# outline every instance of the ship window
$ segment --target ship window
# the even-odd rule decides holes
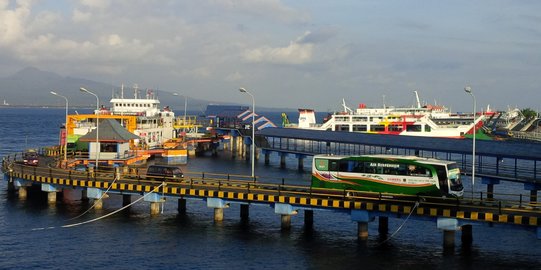
[[[403,129],[402,125],[389,125],[389,131],[402,131]]]
[[[362,132],[367,131],[367,125],[353,125],[352,130],[354,132]]]
[[[407,126],[406,130],[409,131],[416,132],[420,132],[422,130],[422,126],[420,125],[410,125],[408,126]]]
[[[425,127],[425,132],[430,132],[431,131],[431,127],[427,125]]]
[[[343,116],[339,117],[338,116],[334,118],[336,119],[334,120],[339,121],[348,121],[348,117],[341,117]]]
[[[377,132],[381,131],[385,131],[385,126],[383,125],[371,125],[370,127],[370,131],[377,131]]]
[[[335,125],[335,131],[349,131],[349,125]]]
[[[355,117],[356,116],[352,117],[352,121],[357,122],[366,122],[368,118],[366,117],[357,117],[359,116]]]

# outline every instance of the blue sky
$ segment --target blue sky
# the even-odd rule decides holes
[[[191,97],[216,101],[250,103],[250,98],[238,92],[238,87],[244,87],[254,94],[258,107],[314,108],[319,111],[338,110],[343,97],[352,108],[359,103],[380,107],[384,94],[387,105],[403,106],[414,104],[413,90],[418,90],[424,102],[443,104],[455,111],[466,111],[471,109],[471,98],[462,89],[471,84],[480,108],[490,107],[500,110],[515,106],[540,110],[541,38],[541,1],[506,1],[502,0],[454,1],[405,0],[379,1],[349,1],[211,0],[189,1],[113,0],[24,0],[14,1],[0,0],[0,76],[5,77],[27,66],[32,66],[66,76],[80,77],[119,85],[136,83],[140,86],[185,94]]]

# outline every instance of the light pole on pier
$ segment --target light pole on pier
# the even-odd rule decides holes
[[[62,98],[65,100],[65,129],[64,148],[64,162],[67,167],[67,150],[68,132],[67,126],[68,124],[68,101],[67,97],[64,96],[57,93],[53,91],[50,91],[51,94]]]
[[[94,93],[88,90],[83,87],[80,87],[80,91],[83,92],[90,94],[96,97],[96,112],[95,112],[97,116],[96,119],[96,147],[95,170],[97,171],[98,168],[99,156],[101,149],[100,151],[99,134],[99,100],[98,96]]]
[[[255,99],[253,95],[248,91],[244,88],[239,88],[240,92],[248,94],[251,97],[252,101],[252,125],[251,130],[252,128],[252,134],[251,138],[252,142],[251,147],[251,177],[254,178],[255,176],[255,124],[254,126],[255,120]]]
[[[185,131],[186,121],[187,114],[186,116],[187,110],[187,97],[188,96],[184,95],[184,115],[183,124],[184,128],[183,126],[183,131]],[[174,96],[179,96],[181,95],[177,93],[173,93]]]
[[[473,102],[473,136],[472,157],[472,199],[473,197],[474,188],[475,180],[475,164],[476,158],[475,154],[476,148],[476,99],[471,87],[467,85],[464,89],[466,93],[470,94],[472,96]]]

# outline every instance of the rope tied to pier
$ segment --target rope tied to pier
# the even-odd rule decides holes
[[[83,216],[96,206],[97,203],[104,198],[112,187],[115,182],[120,178],[116,173],[113,179],[113,180],[109,186],[105,191],[100,197],[99,199],[94,202],[94,204],[85,211],[79,215],[75,217],[66,220],[66,221],[70,221],[76,219],[77,219]]]
[[[380,245],[381,245],[392,239],[403,227],[415,210],[419,205],[420,204],[419,201],[417,201],[412,209],[406,218],[402,223],[397,229],[397,230],[390,235],[387,239],[379,244]]]
[[[79,226],[85,224],[94,222],[110,216],[119,212],[146,198],[147,196],[159,190],[159,189],[167,183],[163,182],[158,186],[156,186],[153,190],[131,203],[103,216],[89,220],[77,223],[60,226],[60,228],[67,228]],[[54,229],[57,227],[44,227],[42,228],[36,228],[32,229],[33,231],[35,230]]]

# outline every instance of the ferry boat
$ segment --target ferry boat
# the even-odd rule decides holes
[[[134,141],[134,146],[141,148],[149,149],[162,146],[165,142],[176,137],[177,131],[174,126],[175,120],[174,112],[167,107],[160,108],[160,103],[155,92],[149,89],[145,90],[143,95],[136,84],[133,89],[134,93],[132,98],[128,98],[124,96],[124,86],[122,86],[119,93],[114,93],[110,101],[112,107],[108,108],[102,106],[97,110],[92,118],[88,115],[70,115],[68,119],[74,119],[75,124],[70,121],[68,125],[69,135],[72,134],[73,138],[68,138],[68,142],[75,142],[77,138],[86,134],[95,128],[95,123],[89,122],[97,117],[94,116],[99,115],[100,119],[113,118],[121,119],[130,132],[140,137]]]
[[[454,138],[463,138],[467,134],[472,134],[475,126],[476,131],[483,126],[483,122],[485,118],[485,114],[475,115],[475,124],[473,115],[459,114],[452,114],[446,107],[430,105],[421,106],[417,92],[415,91],[417,102],[417,107],[397,107],[367,108],[365,104],[359,104],[358,108],[353,110],[346,106],[345,101],[342,101],[343,111],[334,113],[327,118],[323,124],[316,123],[314,110],[308,109],[299,109],[299,122],[297,126],[288,125],[290,127],[309,129],[384,134]]]

